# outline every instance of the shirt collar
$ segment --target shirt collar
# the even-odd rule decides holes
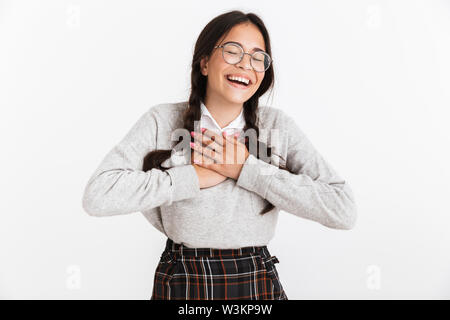
[[[242,130],[246,124],[245,119],[243,115],[243,108],[238,116],[225,127],[220,129],[220,127],[209,111],[206,107],[202,101],[201,104],[201,114],[202,112],[201,121],[201,127],[220,132],[227,131],[227,133],[230,131]]]

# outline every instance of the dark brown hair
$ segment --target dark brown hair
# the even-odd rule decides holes
[[[207,24],[201,32],[196,42],[192,63],[191,78],[191,89],[188,106],[183,114],[183,127],[187,130],[194,131],[194,121],[200,121],[201,115],[201,102],[205,101],[207,78],[201,72],[200,62],[202,58],[210,56],[217,42],[223,37],[235,26],[244,23],[252,23],[258,28],[264,39],[267,53],[272,57],[269,34],[263,22],[256,14],[250,13],[246,14],[240,11],[234,10],[222,14],[216,17]],[[274,80],[273,62],[266,71],[263,79],[258,89],[253,96],[242,105],[244,109],[243,113],[245,120],[244,133],[249,129],[253,129],[256,134],[256,138],[259,137],[259,129],[257,125],[257,111],[259,99],[268,89],[273,88]],[[161,166],[162,163],[171,156],[172,150],[153,150],[145,156],[143,164],[143,170],[146,171],[156,168],[163,170],[168,169]],[[271,148],[259,140],[256,144],[256,154],[252,152],[254,156],[267,162],[271,155]],[[269,203],[260,214],[264,214],[273,209],[273,205]],[[249,142],[246,138],[245,144],[250,153]],[[269,157],[264,159],[260,158],[260,154]],[[278,167],[281,169],[289,171],[286,167]],[[190,141],[194,142],[192,136]]]

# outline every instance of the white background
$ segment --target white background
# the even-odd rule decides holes
[[[284,1],[228,1],[228,7],[217,1],[55,1],[0,1],[0,78],[1,134],[0,299],[150,299],[154,273],[166,239],[138,213],[105,218],[90,217],[81,208],[82,194],[88,179],[103,158],[150,106],[160,103],[186,101],[189,93],[190,67],[195,42],[201,30],[215,16],[232,9],[256,13],[264,20],[271,36],[276,82],[273,94],[261,98],[260,104],[282,109],[294,118],[319,151],[351,186],[357,199],[359,217],[355,230],[335,230],[281,211],[275,237],[268,245],[270,252],[279,258],[278,271],[288,299],[383,299],[450,298],[450,151],[449,109],[450,105],[450,1]]]

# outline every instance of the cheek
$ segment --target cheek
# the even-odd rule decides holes
[[[258,79],[259,83],[262,82],[263,78],[264,80],[265,73],[262,73],[262,74],[258,76]]]
[[[223,73],[229,66],[222,58],[221,56],[215,56],[211,59],[210,64],[210,68],[215,71],[213,72],[219,73]]]
[[[212,79],[210,80],[214,79],[213,82],[219,84],[225,80],[224,75],[228,66],[228,65],[217,62],[219,63],[215,63],[209,71],[210,71],[209,75],[210,75]]]
[[[257,78],[257,86],[255,87],[259,87],[261,83],[264,78],[264,74],[260,75],[258,75]]]

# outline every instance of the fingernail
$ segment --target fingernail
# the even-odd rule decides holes
[[[195,145],[193,142],[190,142],[190,146],[193,148]]]
[[[204,133],[206,129],[207,128],[201,128],[202,133]]]
[[[227,136],[227,132],[225,131],[223,131],[223,135],[226,136]]]
[[[194,159],[194,163],[198,164],[201,163],[200,161],[196,159],[195,161]]]
[[[238,137],[239,135],[239,133],[235,133],[234,136],[234,137]]]
[[[191,136],[194,137],[195,136],[195,132],[193,131],[191,131]]]

